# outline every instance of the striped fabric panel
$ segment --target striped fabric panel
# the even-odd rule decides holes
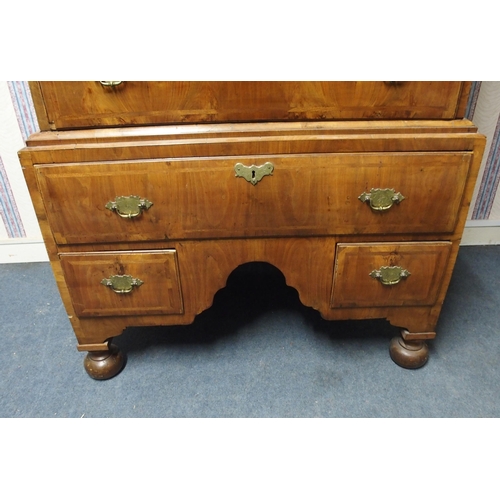
[[[15,82],[8,82],[9,89],[13,105],[23,139],[26,143],[27,138],[32,134],[39,131],[38,123],[31,94],[28,83],[24,81],[17,81]]]
[[[472,82],[471,90],[470,91],[469,98],[465,114],[465,118],[470,119],[468,120],[473,120],[473,118],[478,98],[481,86],[481,81],[477,82]]]
[[[26,233],[15,200],[2,159],[0,158],[0,216],[5,226],[8,237],[11,238],[26,237]]]
[[[500,115],[499,115],[496,127],[491,144],[488,157],[486,161],[483,175],[478,193],[479,193],[473,210],[472,219],[477,220],[488,219],[492,208],[497,191],[500,179]]]

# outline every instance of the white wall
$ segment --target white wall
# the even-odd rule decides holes
[[[34,122],[32,104],[28,102],[30,97],[27,93],[27,86],[24,81],[17,84],[0,81],[0,262],[21,262],[44,261],[48,260],[38,224],[22,172],[17,153],[25,145],[24,136],[35,131],[37,126]]]
[[[487,143],[467,222],[462,241],[462,245],[495,244],[500,244],[500,192],[498,184],[500,179],[500,82],[494,81],[482,81],[475,84],[478,101],[472,104],[469,116],[478,127],[479,132],[487,136]]]

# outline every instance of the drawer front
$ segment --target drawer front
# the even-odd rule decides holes
[[[38,180],[53,234],[58,244],[237,237],[402,233],[434,233],[453,232],[471,159],[471,153],[388,153],[384,154],[355,154],[291,155],[282,157],[148,161],[138,162],[45,166],[37,167]],[[274,170],[254,184],[255,179],[236,176],[235,165],[261,166],[272,162]],[[374,210],[368,197],[377,198],[373,190],[394,189],[387,210]],[[117,197],[136,204],[135,215],[129,218],[125,209],[116,208]]]
[[[435,304],[440,289],[451,247],[451,242],[418,242],[420,243],[346,244],[337,244],[331,304],[332,308],[378,307],[397,306],[430,306]]]
[[[94,127],[154,124],[252,121],[313,120],[394,119],[447,119],[458,118],[470,87],[462,82],[239,82],[228,82],[123,82],[117,85],[104,85],[99,82],[39,82],[37,87],[41,93],[43,103],[36,107],[41,121],[45,114],[51,129],[62,129]]]
[[[104,316],[158,314],[183,314],[183,308],[176,252],[172,249],[163,251],[137,252],[110,252],[64,253],[60,254],[60,259],[75,311],[78,316]]]

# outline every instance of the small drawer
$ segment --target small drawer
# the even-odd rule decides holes
[[[470,85],[463,82],[372,82],[367,81],[335,82],[236,82],[147,82],[97,82],[58,82],[44,81],[31,84],[41,128],[57,130],[78,128],[156,124],[185,123],[316,120],[397,119],[451,119],[463,117]]]
[[[109,252],[63,253],[59,255],[75,312],[79,316],[117,316],[159,314],[183,314],[183,308],[176,250],[165,250],[163,251],[137,252]]]
[[[419,242],[417,243],[393,243],[337,244],[331,304],[331,308],[383,307],[392,306],[430,306],[436,303],[451,248],[451,242]]]
[[[59,244],[249,237],[282,236],[308,236],[352,234],[385,234],[452,233],[455,227],[471,160],[472,153],[347,153],[341,154],[287,155],[282,156],[215,158],[117,162],[35,166],[41,193],[54,237]],[[380,204],[380,190],[386,194]]]

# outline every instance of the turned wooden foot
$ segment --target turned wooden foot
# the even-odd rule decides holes
[[[122,352],[115,345],[111,344],[109,346],[109,350],[103,351],[92,351],[87,354],[84,360],[84,366],[86,371],[91,378],[99,380],[104,380],[112,378],[120,372],[124,366],[125,362],[125,357]]]
[[[396,336],[391,341],[389,350],[391,358],[395,363],[404,368],[411,369],[415,369],[421,367],[427,362],[429,350],[427,344],[422,340],[417,340],[415,339],[411,340],[407,338],[405,339],[401,336]]]

